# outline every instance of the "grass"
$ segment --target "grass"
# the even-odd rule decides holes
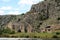
[[[52,38],[53,34],[51,33],[17,33],[13,34],[7,34],[9,35],[3,34],[6,36],[13,37],[11,36],[15,37],[24,38],[30,37],[28,38]]]
[[[0,36],[2,37],[6,37],[13,38],[17,37],[15,38],[51,38],[55,35],[57,34],[54,33],[17,33],[13,34],[4,34]],[[60,37],[60,33],[59,35],[56,36]]]

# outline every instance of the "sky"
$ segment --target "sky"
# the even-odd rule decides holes
[[[34,4],[35,4],[44,0],[0,0],[0,15],[18,15],[24,13],[25,13],[30,10],[30,9],[33,3]]]

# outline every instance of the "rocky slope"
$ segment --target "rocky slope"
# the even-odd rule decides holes
[[[43,27],[54,25],[56,25],[60,24],[59,20],[60,22],[60,0],[45,0],[42,2],[40,2],[36,4],[32,5],[31,10],[28,12],[24,14],[18,15],[13,16],[15,15],[2,16],[0,16],[0,27],[7,27],[11,29],[11,30],[15,30],[17,32],[40,32],[40,28]]]

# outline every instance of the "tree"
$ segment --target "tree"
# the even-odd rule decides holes
[[[0,30],[0,34],[5,34],[3,33],[10,34],[14,34],[15,32],[16,31],[12,31],[8,28],[5,29],[5,28],[1,29]]]

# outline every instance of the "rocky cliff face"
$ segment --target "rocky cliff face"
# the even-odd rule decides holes
[[[59,8],[60,10],[60,4],[59,0],[46,0],[42,2],[34,5],[32,5],[31,11],[34,12],[35,12],[43,14],[43,15],[48,17],[49,15],[49,17],[53,16],[54,17],[59,16],[59,11],[60,13]]]
[[[51,26],[51,25],[57,25],[57,24],[60,24],[59,20],[60,21],[60,0],[44,0],[45,1],[39,2],[39,3],[32,5],[31,10],[25,14],[22,14],[22,15],[17,15],[17,16],[9,16],[7,17],[7,16],[0,16],[0,18],[1,20],[0,20],[1,21],[0,24],[4,23],[5,25],[2,25],[7,27],[10,28],[11,30],[15,30],[16,32],[40,32],[40,29],[41,27],[45,27],[48,26],[48,25]],[[2,17],[2,18],[1,18]],[[5,19],[4,18],[5,18]],[[11,20],[10,20],[11,19]],[[8,20],[8,21],[7,20]],[[7,22],[6,22],[7,21]],[[2,26],[1,27],[2,27]]]

